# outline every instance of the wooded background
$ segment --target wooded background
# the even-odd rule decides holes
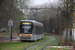
[[[65,15],[61,12],[58,13],[58,9],[55,8],[58,8],[59,5],[61,8],[64,7],[64,0],[59,0],[59,2],[55,3],[46,3],[42,5],[38,6],[40,5],[34,6],[30,6],[33,1],[29,0],[0,0],[0,29],[4,27],[7,29],[9,28],[8,25],[8,21],[9,19],[13,20],[14,25],[13,26],[13,30],[18,30],[19,28],[20,21],[26,19],[26,17],[31,20],[35,20],[40,22],[44,24],[44,32],[51,33],[53,33],[53,30],[55,30],[55,32],[54,33],[57,34],[61,33],[62,35],[64,28],[65,30],[65,18],[62,16]],[[28,7],[33,8],[31,7],[36,8],[34,7],[39,8],[53,8],[51,9],[43,9],[37,10],[37,15],[36,12],[36,10],[32,10],[34,11],[34,14],[36,14],[36,17],[35,18],[32,12],[32,11],[27,9]],[[27,16],[26,12],[27,14],[26,10],[30,11],[29,12],[29,13]],[[24,13],[23,11],[24,9]]]

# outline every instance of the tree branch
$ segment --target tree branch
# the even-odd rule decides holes
[[[0,6],[2,4],[3,0],[1,0],[0,2]]]

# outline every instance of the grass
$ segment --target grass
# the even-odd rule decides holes
[[[0,47],[1,45],[0,50],[8,50],[6,49],[13,50],[22,50],[20,49],[26,46],[27,44],[23,42],[11,42],[9,43],[0,43]],[[23,47],[21,47],[21,46],[22,46]]]
[[[49,33],[44,33],[44,35],[48,35],[53,36],[53,34]]]
[[[0,50],[24,50],[24,49],[36,44],[37,44],[46,40],[47,39],[49,38],[45,37],[43,39],[35,42],[12,42],[4,43],[0,43]]]
[[[3,32],[1,36],[4,36],[9,35],[9,32],[4,32],[4,34]]]
[[[58,42],[57,41],[51,46],[58,46]]]
[[[34,50],[32,49],[37,50],[43,50],[41,49],[48,45],[52,43],[55,39],[53,36],[50,36],[50,40],[48,41],[46,41],[46,42],[34,47],[35,48],[31,48],[28,50]]]

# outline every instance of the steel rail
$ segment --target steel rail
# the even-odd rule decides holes
[[[44,50],[55,43],[57,40],[58,39],[54,36],[55,37],[55,41],[54,41],[50,44],[43,48],[42,50]]]

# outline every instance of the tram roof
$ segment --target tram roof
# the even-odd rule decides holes
[[[24,21],[28,21],[38,24],[43,25],[43,24],[34,20],[21,20],[21,22]]]

